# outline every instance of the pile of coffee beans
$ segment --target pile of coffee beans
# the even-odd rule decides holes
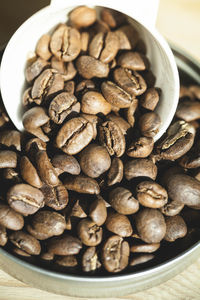
[[[46,265],[55,265],[65,271],[92,272],[96,275],[100,271],[115,273],[125,270],[134,270],[135,266],[154,260],[160,249],[167,249],[168,245],[178,239],[189,236],[191,229],[191,211],[196,215],[200,206],[200,145],[199,141],[200,99],[200,86],[194,85],[181,87],[179,105],[174,119],[166,134],[154,145],[153,138],[159,130],[160,118],[154,111],[159,101],[161,91],[155,86],[155,78],[150,69],[150,63],[145,55],[145,45],[134,28],[128,22],[125,16],[115,11],[103,7],[98,20],[96,9],[83,6],[73,9],[66,24],[60,24],[49,34],[43,35],[38,42],[34,53],[28,61],[25,75],[28,86],[23,95],[24,114],[23,121],[25,132],[18,132],[12,125],[1,107],[0,122],[0,176],[2,189],[0,193],[0,245],[9,251],[26,259],[34,257],[36,261],[45,261]]]

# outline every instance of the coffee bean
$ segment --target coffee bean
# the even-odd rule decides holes
[[[75,191],[79,193],[88,194],[98,194],[100,193],[100,189],[98,184],[97,181],[92,178],[83,175],[80,175],[72,177],[67,177],[63,182],[65,187],[70,190]]]
[[[88,247],[84,253],[82,257],[82,267],[83,271],[88,272],[94,271],[102,266],[99,260],[98,259],[97,253],[96,251],[96,247]]]
[[[148,89],[147,89],[145,93],[141,96],[140,103],[140,105],[146,109],[153,111],[156,107],[159,101],[159,94],[157,89],[153,87]]]
[[[139,202],[135,199],[130,191],[122,187],[118,187],[114,189],[109,193],[109,202],[114,209],[119,213],[121,214],[128,215],[136,213],[139,209]]]
[[[191,169],[200,167],[200,155],[199,146],[199,142],[195,143],[194,142],[193,146],[190,151],[188,151],[185,155],[180,158],[179,164],[184,168]]]
[[[0,204],[0,225],[11,230],[20,230],[23,228],[24,224],[24,219],[22,215],[18,213],[6,204]]]
[[[78,224],[77,229],[78,237],[81,239],[82,243],[88,246],[95,246],[101,243],[103,231],[101,227],[99,227],[96,223],[89,219],[82,219]]]
[[[118,38],[119,42],[119,49],[122,50],[130,50],[131,48],[131,44],[127,36],[124,32],[120,30],[116,30],[115,32]]]
[[[20,177],[18,172],[15,169],[11,168],[5,168],[4,170],[3,168],[3,172],[2,174],[3,178],[7,180],[12,181],[13,184],[20,183],[21,181],[21,177]]]
[[[33,214],[39,210],[40,208],[44,206],[44,197],[42,192],[38,189],[27,184],[17,184],[13,186],[8,190],[7,195],[7,200],[10,206],[16,211],[24,215],[25,216],[32,214]]]
[[[132,142],[131,143],[126,152],[128,156],[136,158],[144,158],[150,155],[152,151],[154,146],[154,142],[152,137],[139,137],[139,138]]]
[[[150,208],[145,208],[145,209],[139,212],[136,217],[136,227],[139,235],[144,242],[149,243],[159,243],[164,237],[166,233],[166,225],[165,220],[162,214],[159,210]]]
[[[130,128],[130,124],[128,122],[127,123],[125,119],[119,116],[114,114],[115,113],[110,113],[112,114],[107,115],[107,119],[111,121],[112,121],[118,125],[118,128],[119,126],[121,130],[124,135],[127,134],[128,129]]]
[[[23,156],[20,161],[20,172],[23,179],[29,184],[37,188],[41,188],[42,186],[42,181],[41,181],[36,169],[35,168],[27,156]]]
[[[137,177],[148,177],[152,179],[153,180],[155,180],[157,175],[157,167],[152,161],[152,160],[144,158],[145,159],[133,159],[129,161],[126,162],[124,166],[124,173],[127,180],[130,180]]]
[[[89,210],[89,215],[93,222],[94,222],[99,226],[103,225],[105,223],[107,216],[107,210],[104,199],[99,196],[97,196],[97,197],[91,204]]]
[[[63,174],[61,173],[66,172],[72,174],[72,175],[76,175],[80,174],[81,169],[79,164],[75,157],[65,154],[56,154],[52,159],[52,164],[56,171],[58,175]]]
[[[81,6],[77,7],[73,10],[70,12],[69,17],[70,23],[74,25],[74,26],[78,28],[83,27],[87,27],[93,24],[96,20],[96,10],[92,8],[84,6]]]
[[[76,256],[72,255],[69,255],[65,256],[61,256],[56,258],[55,263],[63,267],[74,267],[78,265],[78,262]]]
[[[107,115],[111,110],[111,106],[105,99],[102,95],[103,94],[93,91],[87,91],[83,96],[81,100],[81,110],[83,113],[90,114],[95,114],[102,113],[105,115]]]
[[[126,36],[131,46],[130,50],[131,49],[134,49],[139,39],[139,35],[137,31],[134,27],[129,24],[125,25],[124,25],[118,28],[116,32],[123,32]],[[120,48],[123,49],[125,48]]]
[[[59,180],[57,174],[48,157],[46,151],[39,151],[36,156],[36,163],[38,172],[43,182],[51,186],[55,186],[59,185]]]
[[[139,252],[146,253],[152,253],[158,250],[160,246],[160,243],[152,243],[148,244],[138,244],[131,246],[130,251],[134,253],[141,253]]]
[[[102,8],[101,13],[101,19],[106,23],[107,23],[109,27],[114,28],[118,26],[119,26],[126,21],[126,20],[125,16],[121,13],[115,10],[114,10],[107,8]]]
[[[61,183],[57,186],[53,187],[45,184],[41,187],[41,191],[43,192],[44,196],[45,205],[52,208],[57,211],[60,210],[64,209],[67,206],[69,198],[68,193],[68,192],[64,186]]]
[[[187,122],[192,122],[190,121],[198,120],[200,117],[200,105],[199,101],[195,101],[185,100],[179,103],[176,113],[176,116],[181,119]]]
[[[25,232],[21,231],[17,231],[10,234],[9,237],[10,242],[12,243],[21,250],[28,254],[33,255],[39,255],[41,251],[41,247],[39,241],[34,237]]]
[[[39,76],[42,71],[50,66],[50,63],[45,60],[41,59],[43,58],[38,58],[38,59],[31,64],[31,65],[26,68],[25,73],[26,80],[30,83],[31,82],[37,77]]]
[[[125,117],[127,121],[130,125],[132,127],[134,126],[135,122],[135,115],[138,105],[138,99],[134,98],[133,98],[132,102],[130,106],[130,107],[124,109],[124,111]]]
[[[187,226],[184,220],[181,216],[177,215],[176,216],[168,217],[165,219],[166,223],[166,233],[164,239],[169,242],[174,242],[175,240],[179,238],[183,238],[187,233]]]
[[[1,144],[9,148],[14,147],[16,150],[21,151],[21,133],[19,131],[15,130],[3,130],[5,131],[1,131],[0,140],[0,144]]]
[[[135,71],[142,71],[146,69],[147,62],[147,58],[143,55],[137,52],[127,51],[125,52],[124,52],[118,57],[117,64],[122,67],[125,68]]]
[[[45,34],[41,36],[37,43],[36,48],[36,54],[40,57],[45,60],[49,60],[49,59],[51,56],[52,55],[49,49],[50,40],[51,38],[49,34]]]
[[[86,32],[81,32],[81,49],[84,53],[85,52],[87,51],[90,37],[89,33],[85,31]]]
[[[61,60],[58,60],[54,55],[51,59],[51,68],[57,71],[61,74],[63,79],[65,82],[70,80],[74,78],[77,72],[77,71],[73,63],[74,62],[68,61],[70,62],[65,62]]]
[[[114,236],[109,237],[105,242],[102,249],[102,262],[105,269],[109,272],[115,273],[121,271],[127,267],[129,259],[130,250],[128,242],[123,240],[123,238],[117,235],[112,235]]]
[[[107,178],[107,182],[108,186],[115,185],[113,184],[120,183],[122,181],[123,177],[123,164],[122,160],[116,157],[114,157],[112,161],[111,166],[108,173]]]
[[[0,150],[0,168],[16,168],[17,164],[17,155],[14,151],[6,150]]]
[[[184,207],[184,205],[185,204],[174,201],[170,201],[172,202],[169,202],[162,207],[161,208],[160,210],[164,215],[169,216],[174,216],[179,214]]]
[[[158,114],[154,112],[150,112],[142,115],[139,120],[139,127],[142,134],[143,135],[147,137],[154,137],[159,131],[160,126],[161,124],[161,120]]]
[[[80,202],[78,199],[74,204],[72,208],[70,213],[70,217],[84,218],[88,216],[87,215],[84,211],[80,204]]]
[[[5,246],[8,240],[6,229],[4,226],[0,225],[0,246]]]
[[[145,263],[153,259],[154,259],[155,256],[151,254],[144,254],[140,255],[131,259],[130,264],[130,266],[136,266],[136,265]]]
[[[97,123],[98,125],[100,118],[95,115],[88,114],[82,113],[79,115],[87,120],[85,121],[89,121],[91,124],[93,128],[93,140],[95,140],[97,136]]]
[[[132,232],[133,232],[131,224],[129,220],[126,216],[116,212],[110,212],[107,217],[106,222],[105,224],[107,229],[115,234],[116,234],[123,237],[127,237],[131,236]]]
[[[90,56],[84,55],[82,56],[80,56],[76,61],[77,70],[82,77],[86,79],[90,79],[94,77],[102,78],[107,77],[109,72],[109,68],[108,64],[106,64]]]
[[[59,255],[63,256],[70,255],[75,255],[79,253],[82,247],[81,241],[79,239],[68,234],[63,234],[63,235],[56,237],[51,238],[47,241],[47,245],[48,255],[51,254],[52,256],[55,255]]]

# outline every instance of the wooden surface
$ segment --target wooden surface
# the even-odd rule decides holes
[[[160,4],[157,27],[162,34],[169,40],[181,47],[192,55],[197,59],[200,60],[200,0],[161,0]],[[130,296],[119,298],[121,299],[144,300],[200,300],[200,258],[196,262],[183,272],[167,282],[143,292],[138,293]],[[28,286],[14,279],[0,270],[0,300],[38,300],[36,299],[45,300],[65,300],[69,300],[73,298],[51,294]]]

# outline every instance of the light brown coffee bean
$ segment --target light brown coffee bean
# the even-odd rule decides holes
[[[14,147],[16,150],[21,151],[21,139],[22,137],[20,132],[16,130],[4,130],[1,132],[0,139],[0,144],[4,145],[9,148]]]
[[[4,226],[0,225],[0,246],[5,246],[8,240],[6,229]]]
[[[140,137],[134,141],[132,141],[126,152],[128,156],[136,158],[144,158],[148,157],[151,153],[153,149],[154,145],[154,141],[152,137]]]
[[[117,235],[112,235],[114,236],[109,237],[105,242],[102,249],[102,262],[105,269],[109,272],[116,273],[121,271],[127,267],[129,259],[130,250],[128,242],[123,240],[123,238]]]
[[[41,188],[42,193],[43,191],[44,197],[45,205],[52,208],[57,211],[60,210],[64,209],[67,206],[69,198],[68,193],[68,192],[64,186],[60,182],[59,185],[54,187],[44,184]]]
[[[137,177],[148,177],[152,179],[153,180],[155,180],[157,175],[157,167],[152,161],[152,160],[144,158],[145,159],[133,159],[129,161],[126,162],[124,166],[124,173],[127,180],[130,180]]]
[[[130,264],[130,266],[136,266],[136,265],[145,263],[153,259],[154,259],[155,256],[152,254],[144,254],[140,255],[131,259]]]
[[[50,63],[45,60],[41,58],[37,58],[33,63],[26,68],[25,73],[25,77],[27,81],[27,82],[31,83],[34,79],[38,77],[44,69],[47,69],[50,65]]]
[[[88,46],[90,37],[89,33],[85,31],[81,32],[81,49],[84,53],[85,52],[88,50]]]
[[[0,168],[16,168],[17,166],[17,155],[14,151],[6,150],[0,150]]]
[[[126,21],[126,20],[125,16],[121,13],[115,10],[114,10],[107,8],[102,8],[101,12],[100,13],[101,18],[109,27],[114,28],[118,26],[119,26]]]
[[[96,247],[90,247],[88,248],[87,248],[82,257],[82,268],[84,272],[89,272],[94,271],[102,266],[98,258],[97,252],[96,251]]]
[[[145,93],[141,96],[140,103],[140,105],[146,109],[153,111],[154,111],[159,101],[159,94],[158,89],[157,89],[153,87],[152,88],[148,88]]]
[[[77,72],[77,71],[73,63],[74,62],[68,61],[70,62],[65,62],[61,60],[58,60],[54,55],[51,60],[51,65],[52,69],[56,70],[57,71],[61,74],[63,79],[65,82],[70,80],[74,78]]]
[[[24,215],[25,216],[32,214],[33,214],[39,210],[40,208],[44,206],[44,196],[42,192],[38,189],[27,184],[17,184],[13,186],[8,190],[7,195],[7,200],[10,206],[16,211]]]
[[[166,225],[165,220],[161,212],[157,209],[145,208],[146,209],[142,210],[137,214],[136,219],[136,227],[139,235],[142,240],[147,243],[159,243],[164,237],[166,233]]]
[[[78,262],[76,256],[72,255],[69,255],[65,256],[61,256],[56,258],[55,263],[59,265],[59,266],[66,267],[74,267],[78,265]]]
[[[36,169],[35,168],[27,156],[22,156],[20,162],[20,173],[23,179],[29,184],[37,188],[41,188],[43,183],[42,183]]]
[[[130,51],[126,51],[119,55],[118,59],[117,60],[117,64],[122,67],[125,68],[135,71],[142,71],[146,69],[147,63],[147,59],[143,54],[136,52]]]
[[[119,213],[121,214],[128,215],[136,213],[139,209],[139,202],[134,198],[132,194],[129,190],[122,187],[118,187],[114,189],[109,193],[109,202],[112,207]]]
[[[63,235],[56,237],[50,238],[47,243],[47,249],[49,254],[65,256],[68,255],[75,255],[79,253],[82,247],[81,241],[79,239],[68,234],[63,234]]]
[[[16,231],[18,232],[14,232],[9,235],[9,239],[11,242],[12,243],[21,250],[31,255],[39,255],[41,251],[41,247],[39,241],[35,238],[27,233],[22,231]]]
[[[114,157],[111,163],[111,166],[108,173],[107,178],[107,182],[108,186],[111,186],[122,181],[123,177],[123,169],[124,169],[122,160],[116,157]]]
[[[82,77],[86,79],[90,79],[94,77],[103,78],[108,76],[109,70],[109,65],[102,62],[90,56],[84,55],[83,56],[79,56],[79,57],[76,61],[77,70]]]
[[[46,151],[39,151],[36,156],[36,160],[37,170],[43,182],[51,186],[55,186],[59,185],[59,180],[57,174],[48,157]]]
[[[78,237],[81,239],[82,243],[88,246],[95,246],[101,243],[103,231],[101,227],[99,227],[96,223],[89,219],[82,219],[78,224],[77,229]]]
[[[126,25],[124,25],[118,28],[116,32],[123,32],[126,36],[130,44],[131,48],[128,49],[134,49],[139,39],[139,35],[137,31],[132,25],[128,24]],[[126,48],[122,48],[120,49],[124,49]]]
[[[97,136],[97,125],[99,122],[100,118],[98,116],[89,114],[81,113],[80,116],[84,118],[92,124],[93,130],[93,140],[95,140]]]
[[[170,201],[172,202],[169,202],[163,206],[160,210],[164,215],[169,216],[174,216],[179,214],[184,207],[184,205],[185,204],[174,201]]]
[[[81,6],[77,7],[73,10],[70,12],[69,17],[70,23],[74,26],[78,28],[85,27],[87,27],[93,24],[96,20],[96,10],[93,8],[92,8],[85,6]]]
[[[107,216],[107,209],[105,204],[105,200],[102,197],[98,196],[91,204],[89,210],[89,215],[92,220],[99,226],[103,225],[105,223]]]
[[[177,215],[176,216],[168,217],[165,219],[166,223],[166,233],[164,239],[169,242],[173,242],[177,239],[179,238],[183,238],[187,233],[187,226],[184,220],[181,216]]]
[[[49,59],[52,55],[49,48],[50,40],[51,38],[49,34],[45,34],[41,36],[37,43],[36,48],[36,54],[40,57],[45,60],[49,60]]]
[[[84,94],[81,100],[81,110],[83,113],[90,114],[94,114],[102,113],[106,116],[109,112],[110,113],[112,107],[111,107],[110,103],[107,102],[101,93],[93,91],[89,91],[85,93]]]
[[[139,120],[139,128],[142,134],[143,135],[147,137],[154,137],[159,131],[159,129],[161,124],[161,120],[158,114],[154,112],[150,112],[142,115]]]
[[[64,179],[64,185],[68,190],[72,190],[78,192],[78,193],[89,194],[99,194],[100,192],[100,188],[97,182],[97,181],[92,178],[82,175],[77,175],[79,176],[70,177],[66,177],[68,178]]]
[[[59,175],[65,172],[69,173],[73,175],[79,175],[81,170],[78,162],[75,157],[71,156],[72,155],[62,154],[56,154],[52,159],[52,164],[54,167],[58,175]]]
[[[0,225],[11,230],[20,230],[23,228],[24,224],[24,219],[22,215],[18,213],[9,206],[6,204],[0,204]]]
[[[152,253],[156,251],[160,248],[160,243],[152,243],[148,244],[136,244],[132,246],[131,245],[130,251],[134,253]]]
[[[129,220],[126,216],[116,212],[110,212],[107,217],[105,225],[107,229],[108,230],[120,236],[124,237],[128,237],[132,235],[133,230],[131,224]]]
[[[109,113],[111,114],[107,115],[107,119],[116,123],[121,130],[124,135],[126,135],[128,130],[129,130],[130,126],[130,124],[123,118],[113,113]]]
[[[119,50],[130,50],[131,48],[131,44],[127,36],[124,32],[120,30],[116,30],[115,32],[118,38],[119,42]]]

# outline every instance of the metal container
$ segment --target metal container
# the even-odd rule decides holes
[[[48,270],[40,266],[36,266],[17,257],[3,249],[0,249],[0,265],[3,270],[12,276],[29,285],[49,292],[76,297],[113,297],[126,295],[150,288],[163,282],[174,276],[183,270],[197,259],[200,254],[200,229],[199,232],[192,237],[194,238],[187,240],[178,240],[176,244],[169,249],[169,255],[166,250],[161,257],[161,259],[152,265],[145,264],[145,265],[128,271],[122,274],[112,275],[88,276],[60,273],[56,271]],[[180,74],[181,82],[186,83],[196,83],[200,84],[200,64],[181,50],[172,46]]]

